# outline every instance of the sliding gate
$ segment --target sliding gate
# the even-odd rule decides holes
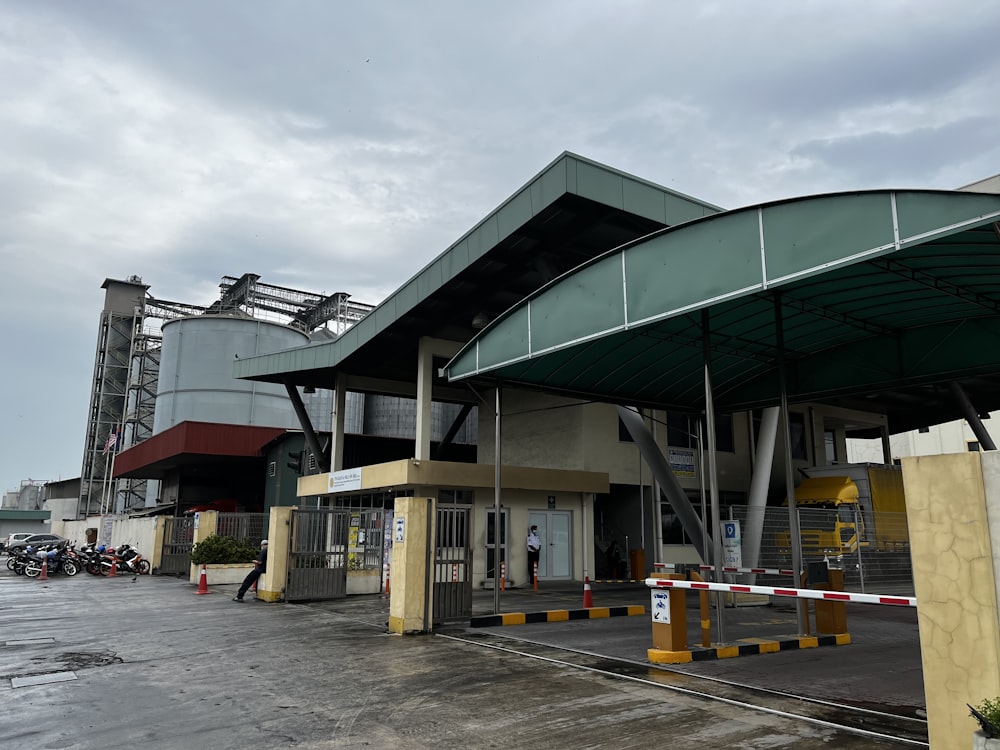
[[[348,562],[349,510],[340,508],[326,509],[293,509],[291,513],[291,527],[288,571],[285,594],[285,601],[296,601],[346,598],[346,578]]]
[[[433,622],[437,624],[450,619],[469,618],[472,612],[472,587],[471,506],[439,505],[437,510],[436,545],[434,553],[433,604]]]

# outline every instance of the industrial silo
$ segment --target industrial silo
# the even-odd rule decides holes
[[[233,378],[234,359],[272,353],[308,344],[308,336],[285,325],[255,319],[215,315],[205,315],[172,320],[163,324],[161,358],[152,434],[157,434],[184,421],[193,421],[299,429],[299,424],[284,386]]]

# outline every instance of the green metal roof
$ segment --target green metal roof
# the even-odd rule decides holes
[[[471,322],[481,312],[491,319],[560,274],[620,244],[661,228],[718,212],[720,208],[576,155],[565,152],[354,326],[335,340],[234,362],[234,377],[275,382],[288,378],[295,384],[333,388],[335,370],[385,379],[415,380],[417,340],[423,335],[465,343],[479,330]]]
[[[449,381],[477,377],[557,391],[589,399],[681,409],[700,409],[704,406],[702,310],[708,310],[714,400],[718,411],[736,411],[777,403],[775,298],[781,301],[789,400],[830,402],[865,408],[878,397],[896,431],[955,417],[950,397],[938,392],[946,381],[960,379],[981,411],[1000,407],[1000,195],[945,191],[884,190],[805,197],[734,210],[659,231],[589,261],[527,297],[483,330],[446,367]]]

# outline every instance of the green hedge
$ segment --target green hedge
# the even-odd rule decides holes
[[[213,534],[202,541],[194,545],[191,556],[191,562],[197,565],[208,564],[231,564],[252,562],[257,557],[259,549],[248,543],[229,536],[220,536]]]

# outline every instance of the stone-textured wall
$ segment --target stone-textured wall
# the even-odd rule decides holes
[[[931,749],[944,750],[969,748],[977,726],[965,705],[1000,695],[1000,624],[998,620],[997,555],[1000,526],[1000,454],[993,452],[985,454],[973,453],[906,458],[902,461],[916,596]]]

